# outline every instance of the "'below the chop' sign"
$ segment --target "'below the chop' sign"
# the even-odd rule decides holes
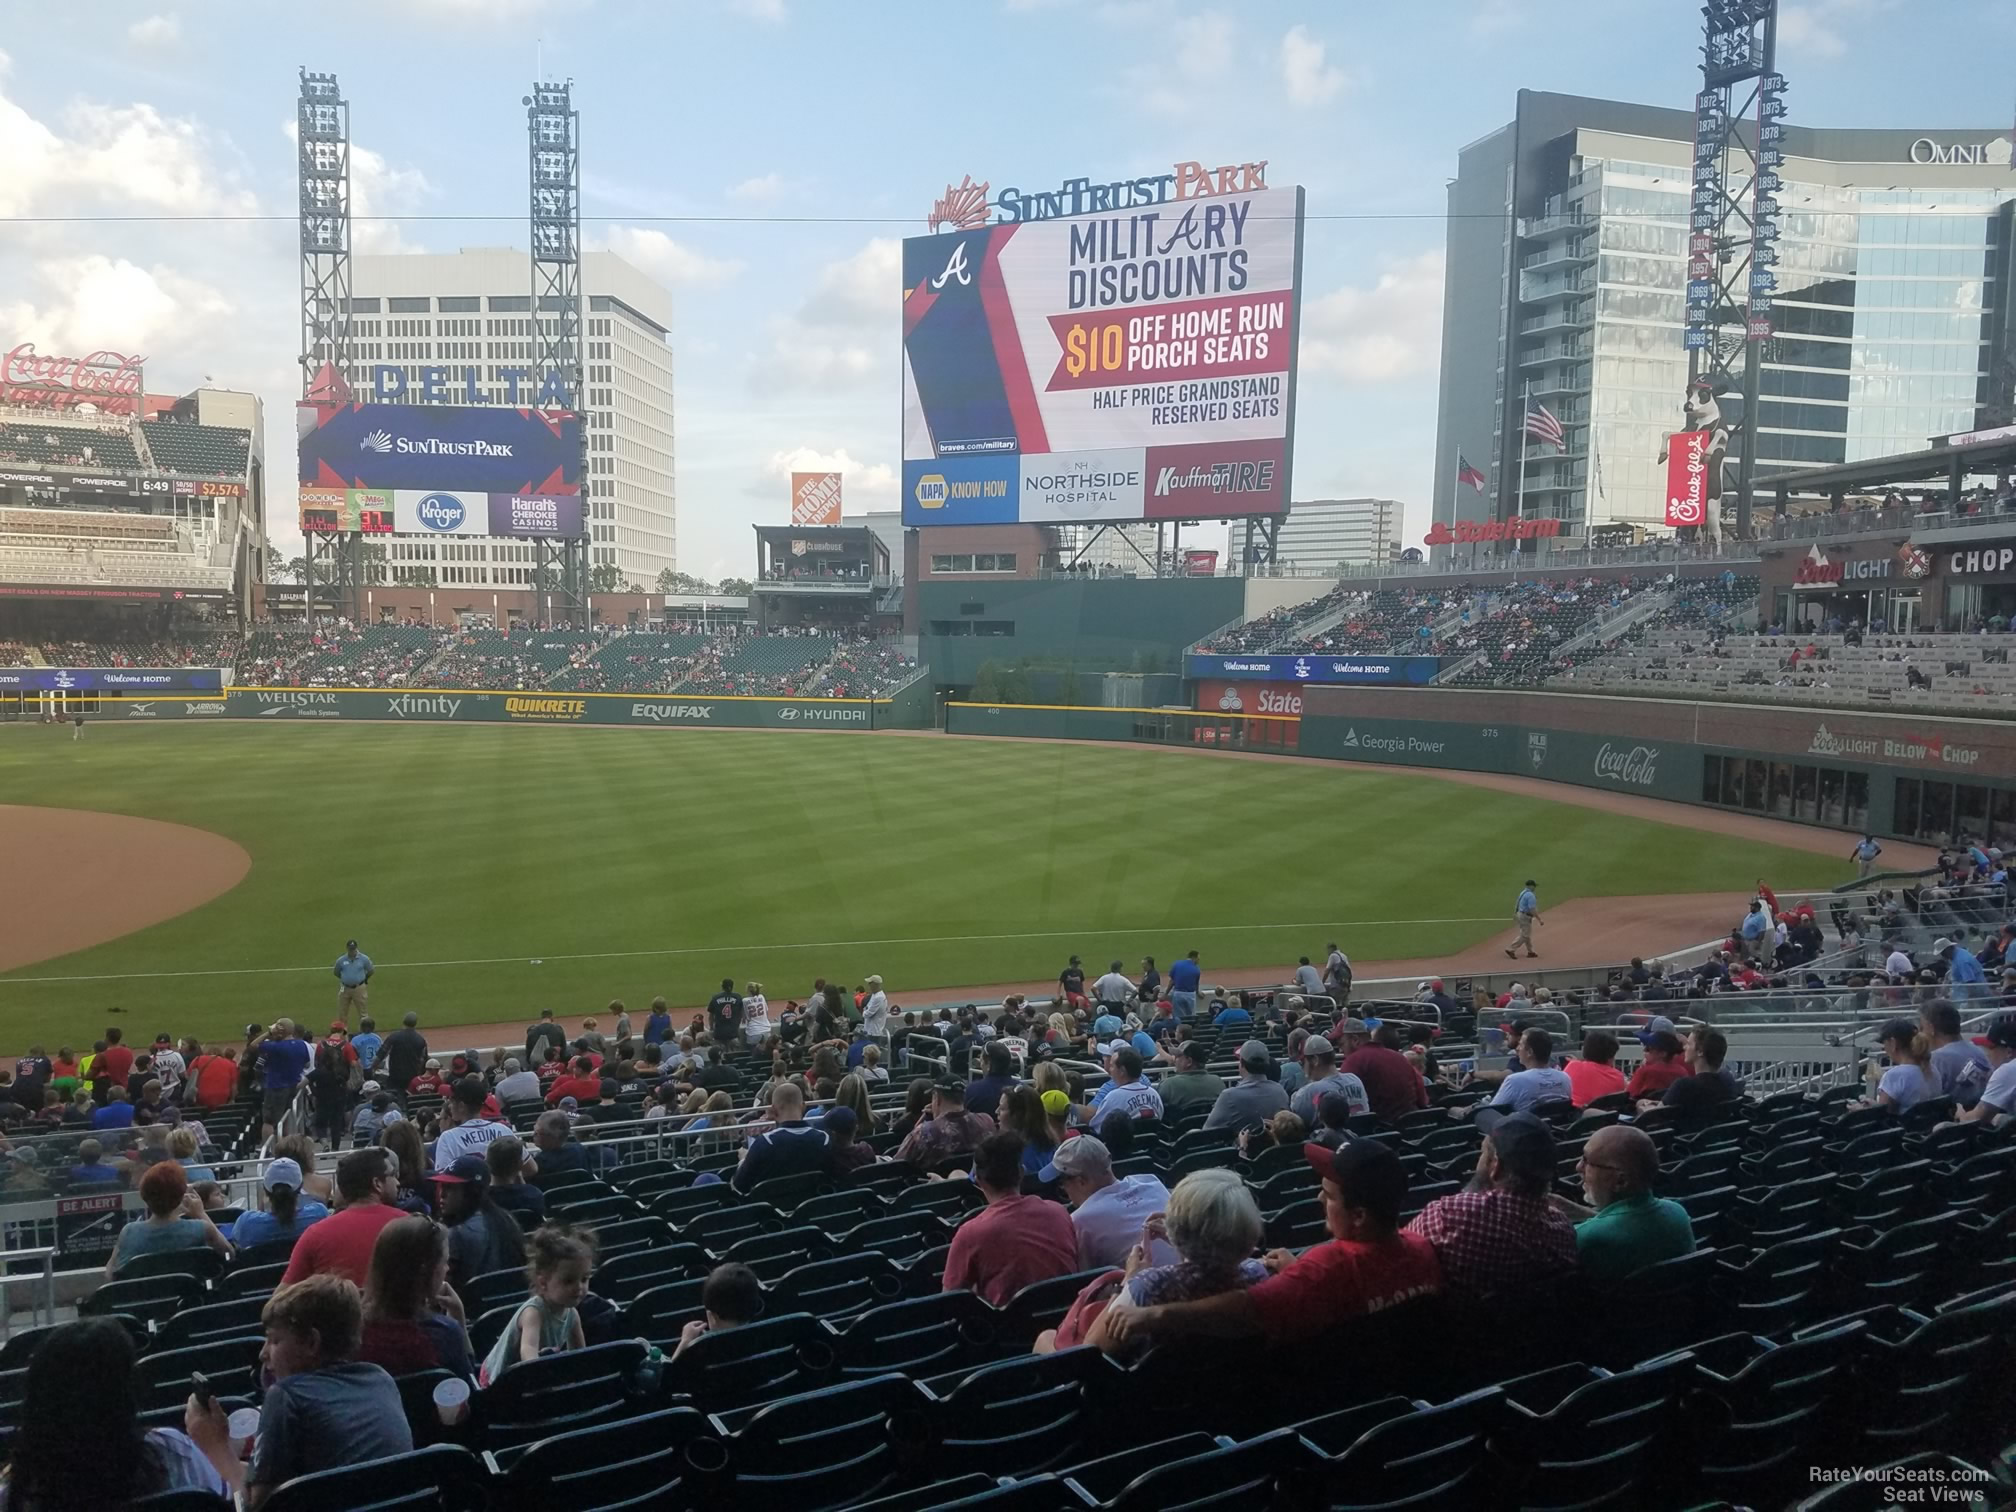
[[[1617,748],[1606,742],[1598,751],[1594,764],[1594,775],[1624,784],[1651,788],[1656,778],[1656,765],[1659,749],[1638,744],[1627,749]]]

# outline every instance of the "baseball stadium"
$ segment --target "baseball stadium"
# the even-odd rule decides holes
[[[332,74],[301,74],[301,383],[291,448],[270,444],[262,399],[220,386],[155,394],[140,358],[11,350],[0,367],[0,1208],[0,1503],[42,1509],[570,1509],[1858,1508],[1903,1483],[2016,1506],[2016,929],[2005,856],[2016,855],[2016,397],[1989,379],[1924,447],[1810,465],[1773,454],[1756,304],[1687,293],[1664,519],[1603,522],[1567,460],[1590,444],[1591,404],[1505,375],[1491,482],[1462,452],[1419,544],[1311,566],[1292,543],[1329,516],[1293,488],[1307,195],[1264,161],[995,197],[968,178],[901,247],[901,509],[848,516],[842,473],[799,473],[729,581],[641,580],[630,474],[597,466],[614,418],[594,362],[669,347],[670,296],[607,252],[581,252],[579,114],[570,83],[531,93],[532,252],[352,259],[348,104]],[[1773,99],[1776,0],[1727,0],[1708,8],[1710,94],[1684,126],[1727,159],[1731,91]],[[1521,279],[1584,261],[1574,210],[1538,197],[1511,226]],[[2016,383],[2016,324],[1991,300],[1980,361]],[[1315,1395],[1267,1361],[1312,1346],[1347,1368]],[[2009,293],[2012,194],[1978,214]],[[1189,256],[1124,228],[1134,214],[1194,228]],[[1554,340],[1520,298],[1500,310],[1508,339]],[[1742,256],[1769,268],[1771,234],[1746,220]]]

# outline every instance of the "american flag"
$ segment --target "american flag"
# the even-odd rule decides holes
[[[1525,417],[1525,436],[1553,446],[1558,451],[1566,451],[1565,431],[1561,422],[1543,405],[1534,404],[1528,407]]]
[[[1457,481],[1459,486],[1469,486],[1481,494],[1486,491],[1487,481],[1485,474],[1473,467],[1459,452]]]

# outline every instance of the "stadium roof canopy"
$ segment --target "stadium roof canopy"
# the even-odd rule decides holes
[[[1781,500],[1797,495],[1821,495],[1877,492],[1901,484],[1944,479],[1949,497],[1957,498],[1967,476],[2016,471],[2016,424],[1950,437],[1922,450],[1779,474],[1757,480],[1759,493],[1767,491]]]

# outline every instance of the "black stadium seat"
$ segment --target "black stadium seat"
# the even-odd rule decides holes
[[[404,1455],[299,1477],[278,1487],[265,1503],[266,1512],[486,1512],[492,1479],[482,1460],[464,1448],[439,1444]]]

